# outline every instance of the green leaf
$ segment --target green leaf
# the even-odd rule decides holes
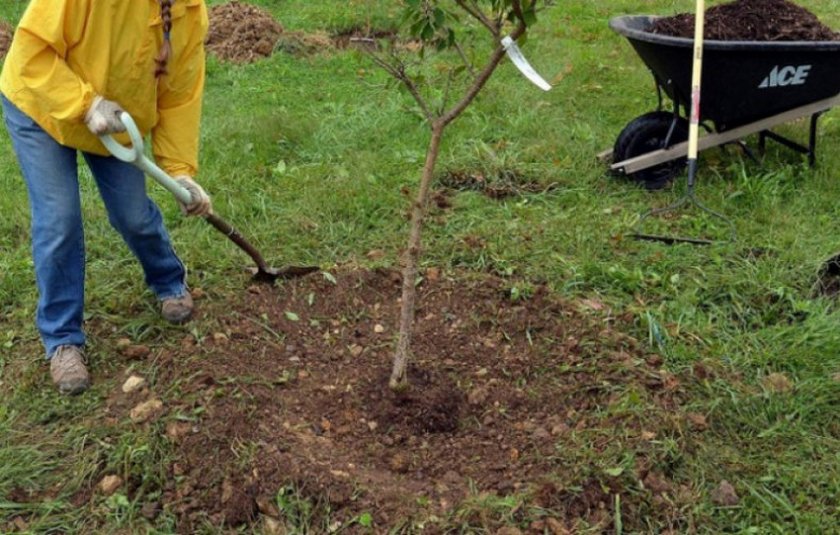
[[[358,518],[358,522],[361,526],[366,527],[372,527],[373,521],[372,515],[370,513],[366,512],[361,514]]]
[[[604,472],[608,475],[615,477],[619,476],[624,472],[624,468],[622,467],[617,467],[613,468],[605,469]]]
[[[300,321],[300,317],[295,313],[290,311],[285,311],[285,316],[288,320],[293,321],[295,322]]]

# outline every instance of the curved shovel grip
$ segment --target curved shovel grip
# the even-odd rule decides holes
[[[144,146],[143,137],[132,117],[126,112],[121,112],[120,119],[125,126],[132,145],[128,147],[122,145],[109,135],[98,136],[100,140],[112,155],[122,161],[133,164],[142,170],[175,196],[177,200],[184,204],[188,205],[192,203],[192,197],[191,193],[144,155]]]

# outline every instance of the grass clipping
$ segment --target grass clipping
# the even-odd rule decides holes
[[[271,56],[280,37],[283,33],[283,27],[267,12],[257,7],[236,1],[212,7],[209,13],[210,26],[206,43],[207,51],[222,60],[237,63],[250,63]]]

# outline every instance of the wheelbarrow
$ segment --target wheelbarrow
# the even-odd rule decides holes
[[[840,103],[840,42],[750,42],[706,41],[704,48],[703,104],[700,117],[707,133],[699,138],[699,151],[736,142],[750,153],[740,140],[752,134],[759,134],[759,151],[764,152],[767,138],[807,156],[812,166],[816,160],[818,118],[825,112]],[[649,31],[656,18],[651,16],[621,16],[610,20],[610,28],[627,39],[653,75],[658,97],[657,110],[642,115],[628,123],[618,137],[612,150],[598,154],[603,161],[612,161],[610,168],[614,173],[628,177],[650,190],[662,189],[681,172],[686,163],[689,111],[691,100],[692,55],[693,39],[654,34]],[[810,116],[810,131],[807,147],[770,130],[775,126]],[[665,111],[663,94],[672,101],[671,111]]]

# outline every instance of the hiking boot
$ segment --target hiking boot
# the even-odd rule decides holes
[[[58,347],[50,359],[50,371],[53,382],[59,389],[62,394],[75,395],[80,393],[88,389],[90,385],[90,377],[85,364],[85,359],[80,347],[69,345],[64,345]]]
[[[161,306],[161,313],[163,318],[168,321],[175,324],[180,324],[189,320],[192,316],[194,307],[193,300],[189,292],[182,296],[164,299]]]

